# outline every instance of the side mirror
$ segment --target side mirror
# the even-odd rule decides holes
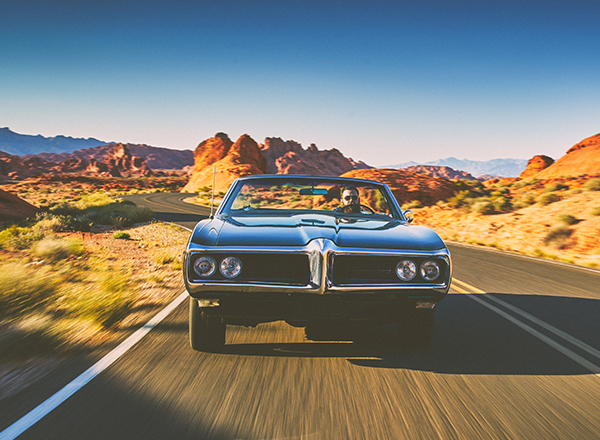
[[[404,211],[403,210],[403,215],[406,219],[408,223],[412,223],[414,219],[414,216],[412,211],[408,210]]]

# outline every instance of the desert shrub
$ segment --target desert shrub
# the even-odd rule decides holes
[[[161,250],[161,251],[156,252],[153,254],[153,258],[156,263],[160,265],[168,264],[174,261],[177,258],[170,252],[165,250]]]
[[[580,220],[571,215],[566,213],[561,214],[557,216],[557,221],[566,225],[572,225],[577,224]]]
[[[592,179],[588,180],[584,186],[586,190],[591,191],[600,191],[600,179],[596,178],[597,179]]]
[[[472,208],[473,212],[484,215],[490,215],[495,213],[496,211],[496,207],[492,201],[490,200],[482,200],[475,203]]]
[[[93,284],[94,293],[92,293],[85,289],[74,292],[65,297],[61,305],[61,312],[70,317],[91,319],[105,328],[110,328],[130,314],[135,305],[136,299],[132,292],[128,287],[131,282],[130,275],[122,272],[112,272],[103,277],[99,282]]]
[[[566,246],[567,241],[572,234],[573,230],[565,226],[561,226],[550,229],[544,238],[544,244],[549,245],[555,245],[558,247],[562,248]]]
[[[597,206],[593,208],[591,212],[592,215],[596,216],[600,215],[600,206]]]
[[[493,201],[496,211],[501,212],[507,212],[512,210],[513,206],[510,200],[510,199],[503,197],[498,197],[493,200]]]
[[[510,193],[510,190],[506,187],[499,187],[501,188],[496,188],[490,195],[494,197],[497,197],[505,195]]]
[[[548,192],[541,195],[538,199],[538,203],[543,206],[547,206],[548,204],[556,202],[560,200],[561,198],[560,196],[552,192]]]
[[[122,239],[129,240],[130,238],[130,234],[126,232],[120,231],[113,233],[113,238],[116,239]]]
[[[29,248],[32,243],[42,238],[42,237],[35,232],[29,227],[21,227],[14,225],[0,231],[0,249],[9,250],[20,250]]]
[[[38,215],[36,223],[31,228],[34,233],[41,236],[45,236],[64,230],[64,225],[60,217],[48,215]]]
[[[11,318],[27,313],[41,309],[47,304],[55,299],[58,280],[55,275],[44,269],[37,269],[33,270],[21,263],[9,263],[0,266],[0,319]]]
[[[544,188],[544,192],[547,193],[549,193],[562,190],[568,190],[569,188],[569,186],[562,184],[558,183],[554,183]]]
[[[98,192],[96,193],[88,194],[81,196],[80,200],[74,206],[79,209],[84,209],[95,206],[102,206],[111,204],[116,201],[105,193]]]
[[[31,245],[31,254],[46,261],[55,262],[74,256],[82,255],[84,251],[83,245],[79,241],[70,239],[60,239],[52,237],[47,237]]]

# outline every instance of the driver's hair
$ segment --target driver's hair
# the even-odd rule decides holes
[[[354,191],[358,194],[356,195],[360,195],[358,190],[356,186],[352,185],[347,185],[349,186],[344,186],[341,190],[340,196],[342,196],[345,191]]]

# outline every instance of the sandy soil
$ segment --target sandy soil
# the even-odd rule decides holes
[[[431,227],[446,240],[491,246],[503,250],[564,260],[577,264],[595,267],[600,267],[600,216],[592,214],[593,209],[600,206],[600,191],[590,191],[573,195],[545,206],[537,204],[509,213],[492,215],[483,215],[475,213],[466,213],[459,209],[452,209],[442,206],[434,206],[417,209],[411,209],[415,215],[415,223]],[[571,235],[550,243],[546,242],[551,231],[558,228],[570,231],[565,233]],[[559,220],[559,214],[569,214],[577,219],[577,224],[567,225]]]

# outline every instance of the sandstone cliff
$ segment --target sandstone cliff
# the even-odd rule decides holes
[[[554,163],[554,159],[544,155],[537,155],[528,161],[528,162],[525,170],[520,174],[519,179],[525,179],[531,177],[545,169]]]
[[[583,140],[568,150],[566,154],[551,165],[540,172],[534,175],[535,178],[542,179],[556,178],[564,176],[566,177],[587,174],[591,175],[600,173],[600,133]]]
[[[267,160],[269,173],[274,174],[299,174],[333,176],[337,176],[354,169],[365,169],[372,168],[363,162],[355,162],[350,158],[346,158],[338,149],[324,150],[319,150],[315,144],[311,144],[306,150],[298,143],[294,141],[284,141],[279,138],[266,138],[264,144],[259,145]]]
[[[212,187],[213,177],[213,167],[215,170],[215,192],[226,191],[236,178],[253,174],[264,174],[268,172],[268,168],[266,158],[254,140],[247,134],[243,135],[233,144],[225,133],[219,133],[213,137],[199,144],[194,153],[195,161],[194,170],[187,185],[183,188],[181,192],[195,192],[204,187]]]

